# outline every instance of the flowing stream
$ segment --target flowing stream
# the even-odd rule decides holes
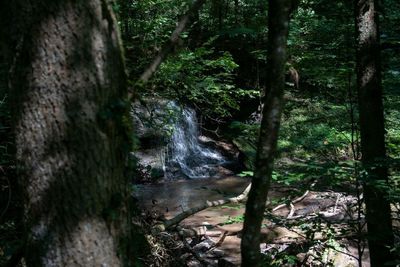
[[[199,142],[199,129],[195,111],[189,108],[180,108],[174,103],[172,103],[173,108],[177,111],[178,115],[173,126],[171,140],[168,149],[166,160],[166,168],[167,176],[170,176],[178,171],[179,171],[189,178],[204,178],[211,177],[217,173],[218,167],[226,161],[224,157],[218,152],[210,148],[208,148]]]

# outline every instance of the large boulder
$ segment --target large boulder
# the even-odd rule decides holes
[[[238,137],[232,140],[232,141],[239,151],[239,155],[238,158],[239,162],[242,162],[246,169],[249,170],[254,170],[255,166],[255,161],[257,149],[255,145],[250,141],[242,137]]]
[[[164,177],[165,163],[165,159],[167,151],[167,146],[170,139],[172,129],[178,108],[170,101],[163,99],[147,99],[144,101],[136,101],[132,106],[132,112],[135,134],[139,141],[139,145],[136,151],[132,152],[137,162],[138,168],[143,175],[147,176],[153,180],[159,178]]]
[[[144,101],[136,101],[132,106],[132,114],[135,132],[140,142],[140,149],[145,149],[165,146],[168,141],[171,134],[172,128],[176,119],[179,109],[173,102],[163,99],[157,99],[147,99]]]

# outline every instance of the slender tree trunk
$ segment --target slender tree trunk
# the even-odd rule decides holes
[[[22,7],[15,15],[23,19],[20,25],[20,47],[17,52],[12,70],[11,85],[15,114],[16,157],[20,182],[24,190],[26,245],[25,256],[28,266],[119,266],[130,262],[129,247],[132,243],[128,199],[128,181],[124,174],[124,167],[129,146],[129,106],[126,101],[127,94],[125,73],[118,32],[112,11],[107,0],[96,0],[80,1],[38,0],[32,1],[21,0],[13,2]]]
[[[238,15],[239,11],[239,0],[235,0],[234,3],[234,10],[235,24],[238,25],[239,25]]]
[[[130,32],[129,21],[130,19],[129,14],[130,6],[130,1],[128,0],[123,0],[119,1],[121,7],[121,11],[119,12],[120,16],[120,20],[122,25],[121,29],[122,37],[124,41],[128,40],[130,36]]]
[[[255,267],[260,266],[260,231],[267,198],[276,150],[281,116],[283,105],[283,97],[285,73],[286,53],[289,20],[291,11],[294,7],[294,2],[291,0],[270,0],[268,14],[269,18],[268,23],[268,54],[267,91],[264,98],[264,105],[257,152],[255,170],[251,188],[246,206],[245,218],[241,245],[242,261],[242,266],[250,266]]]
[[[372,0],[355,0],[355,8],[357,43],[357,81],[359,104],[362,162],[365,170],[364,195],[366,206],[366,213],[368,232],[368,241],[370,252],[371,266],[383,266],[385,262],[390,261],[391,257],[390,249],[393,245],[393,237],[390,204],[386,197],[384,190],[376,186],[379,182],[386,183],[388,178],[388,171],[384,163],[386,157],[384,119],[382,97],[381,68],[380,57],[380,43],[378,23],[379,17],[376,8],[377,8],[376,1]]]

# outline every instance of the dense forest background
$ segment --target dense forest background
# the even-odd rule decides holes
[[[373,194],[382,194],[382,203],[375,199],[375,209],[389,204],[393,229],[388,245],[380,243],[374,250],[384,247],[391,256],[386,261],[393,266],[399,263],[399,246],[400,155],[400,2],[396,0],[374,1],[357,1],[301,0],[291,14],[285,68],[284,108],[282,114],[275,162],[271,177],[272,183],[294,189],[272,204],[287,204],[308,190],[342,192],[354,196],[357,200],[354,206],[356,216],[342,232],[335,231],[333,225],[319,223],[317,227],[299,219],[295,224],[310,235],[309,248],[321,241],[310,237],[315,231],[325,231],[329,237],[323,245],[337,250],[341,248],[335,240],[336,235],[348,236],[357,242],[360,254],[364,249],[368,240],[381,240],[380,233],[365,232],[365,184],[369,185],[368,169],[385,168],[385,179],[373,182]],[[255,0],[216,1],[158,0],[142,0],[138,1],[118,0],[111,7],[116,16],[122,40],[126,75],[110,74],[111,79],[127,80],[127,88],[120,82],[113,83],[110,99],[120,97],[119,87],[128,92],[122,102],[112,102],[104,112],[105,121],[114,119],[123,125],[122,129],[104,123],[111,141],[98,152],[114,154],[108,146],[129,152],[143,149],[147,144],[136,135],[129,124],[130,102],[145,103],[151,99],[167,99],[196,111],[202,135],[231,144],[240,152],[237,175],[253,178],[257,164],[256,160],[264,99],[268,92],[270,66],[267,57],[269,1]],[[5,47],[0,56],[0,264],[16,264],[23,255],[26,244],[24,224],[27,214],[22,212],[27,197],[17,178],[20,160],[14,130],[29,129],[16,127],[15,104],[21,101],[11,87],[25,86],[14,72],[24,73],[26,61],[17,59],[22,49],[30,49],[26,43],[21,49],[19,24],[26,26],[29,22],[21,23],[24,6],[1,5],[1,45]],[[371,167],[363,160],[360,130],[360,103],[357,76],[359,45],[356,32],[356,11],[358,2],[374,2],[379,19],[378,55],[381,69],[383,95],[376,95],[383,104],[385,156]],[[158,183],[161,178],[137,164],[136,158],[129,158],[122,168],[117,159],[103,156],[92,160],[99,166],[106,162],[96,173],[107,172],[112,176],[125,178],[117,179],[107,186],[126,192],[117,197],[102,187],[88,190],[88,196],[98,190],[113,201],[131,194],[133,185],[144,182]],[[134,232],[135,244],[132,249],[123,248],[131,254],[122,261],[138,263],[151,249],[143,249],[144,235],[128,229],[125,225],[123,230],[115,230],[118,242],[127,242],[121,235]],[[296,257],[296,253],[284,252],[273,258],[263,257],[265,266],[302,266]],[[107,43],[105,47],[115,49],[103,57],[113,64],[110,69],[123,69],[116,45]],[[324,250],[316,251],[314,266],[331,266],[329,262],[324,262]],[[93,148],[85,145],[92,139],[86,136],[72,147],[79,151]],[[110,206],[106,216],[116,218],[111,229],[121,221],[125,210],[117,215],[113,213],[114,205]],[[184,18],[189,19],[177,38],[171,38]],[[74,204],[68,209],[78,209],[70,216],[80,216],[86,212],[86,207],[81,209]],[[371,266],[384,266],[380,252]],[[171,130],[167,126],[162,134],[168,136]],[[241,222],[245,220],[242,215],[232,220]],[[87,210],[98,209],[95,202]],[[161,64],[152,70],[157,58]],[[76,129],[71,132],[77,136],[81,133]],[[79,128],[79,121],[71,124]],[[73,180],[77,187],[81,180]],[[87,156],[77,156],[79,161]],[[192,9],[193,2],[199,5]],[[88,19],[87,24],[96,24]],[[127,179],[129,187],[124,186]],[[92,70],[97,68],[87,65]]]

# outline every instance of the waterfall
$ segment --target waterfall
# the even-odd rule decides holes
[[[195,111],[192,109],[186,107],[182,108],[177,107],[175,103],[171,104],[178,113],[172,128],[172,133],[171,140],[169,144],[169,151],[166,164],[167,166],[167,172],[179,171],[190,178],[206,178],[217,174],[218,166],[225,162],[224,157],[216,151],[206,147],[199,142],[199,133],[198,124]]]

